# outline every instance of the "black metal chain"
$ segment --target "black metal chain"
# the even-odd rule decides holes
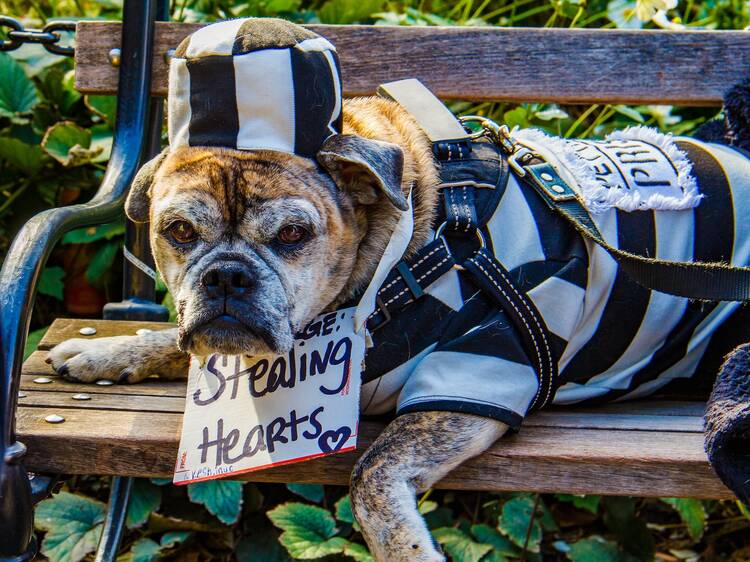
[[[10,28],[6,40],[0,40],[0,51],[13,51],[27,43],[41,44],[49,53],[65,56],[74,56],[74,47],[59,44],[62,38],[61,32],[75,32],[76,23],[72,21],[56,21],[48,23],[42,30],[28,29],[17,19],[6,16],[0,16],[0,27]]]

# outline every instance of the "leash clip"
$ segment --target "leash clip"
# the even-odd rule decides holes
[[[488,137],[494,143],[507,155],[509,164],[520,177],[526,176],[526,172],[523,166],[533,157],[538,156],[530,149],[513,138],[508,125],[499,125],[495,122],[485,117],[473,115],[469,115],[458,118],[463,126],[469,123],[478,123],[481,127],[479,131],[473,133],[470,138],[477,139],[484,137]]]

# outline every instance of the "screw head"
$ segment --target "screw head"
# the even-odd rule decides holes
[[[554,179],[553,176],[548,173],[544,172],[545,173],[540,174],[541,179],[548,182],[553,180]]]
[[[56,424],[61,423],[65,421],[65,418],[59,415],[55,414],[52,414],[45,417],[45,421],[48,423]]]
[[[74,400],[83,401],[90,400],[91,398],[92,397],[88,394],[84,393],[77,393],[72,396],[73,401]]]
[[[565,188],[561,186],[556,184],[549,187],[557,193],[561,194],[565,192]]]
[[[145,328],[141,328],[136,331],[136,335],[140,336],[153,332],[153,330]]]
[[[33,379],[33,382],[37,384],[48,384],[52,382],[52,379],[47,377],[40,377]]]
[[[108,56],[109,61],[111,65],[115,67],[119,67],[121,62],[121,50],[118,48],[114,48],[109,51]]]
[[[114,382],[110,380],[102,379],[101,380],[97,380],[95,384],[101,386],[109,386],[114,384]]]
[[[82,327],[79,331],[80,334],[85,336],[89,336],[93,335],[97,333],[97,331],[95,328],[88,326],[84,327]]]
[[[19,391],[18,394],[18,398],[24,398],[28,395],[25,392],[21,391]]]

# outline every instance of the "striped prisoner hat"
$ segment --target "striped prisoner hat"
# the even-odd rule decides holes
[[[183,40],[171,60],[169,76],[168,113],[169,142],[172,150],[180,146],[216,146],[245,150],[268,149],[294,153],[309,157],[314,155],[327,137],[341,131],[341,82],[337,56],[334,46],[324,38],[302,27],[283,20],[267,18],[248,18],[224,21],[204,27]]]

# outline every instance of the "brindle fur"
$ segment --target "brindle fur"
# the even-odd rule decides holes
[[[276,351],[289,347],[294,331],[323,310],[336,308],[365,286],[375,270],[406,198],[411,192],[415,229],[406,254],[410,255],[428,240],[434,217],[438,176],[428,140],[410,117],[394,103],[378,98],[359,98],[344,103],[344,134],[323,145],[317,160],[332,176],[321,173],[313,161],[280,152],[244,152],[214,148],[186,148],[163,154],[143,168],[132,188],[126,210],[133,221],[151,221],[151,242],[157,265],[177,303],[179,329],[134,336],[63,342],[49,353],[53,368],[68,379],[88,382],[103,379],[134,383],[152,374],[172,378],[186,375],[188,351],[198,354]],[[446,412],[412,413],[396,418],[359,460],[351,477],[352,508],[375,559],[380,562],[432,562],[446,559],[432,539],[417,509],[414,493],[425,490],[466,459],[481,453],[508,429],[503,423],[477,416]],[[254,307],[266,307],[262,314],[283,313],[269,325],[254,325],[251,334],[218,330],[201,333],[196,323],[208,318],[198,276],[191,273],[201,261],[213,263],[217,260],[248,260],[247,266],[267,277]],[[291,215],[305,215],[306,226],[316,230],[317,242],[294,257],[279,259],[266,249],[272,232]],[[176,247],[162,233],[173,218],[189,218],[210,243],[192,253]],[[373,144],[361,139],[382,141]]]

